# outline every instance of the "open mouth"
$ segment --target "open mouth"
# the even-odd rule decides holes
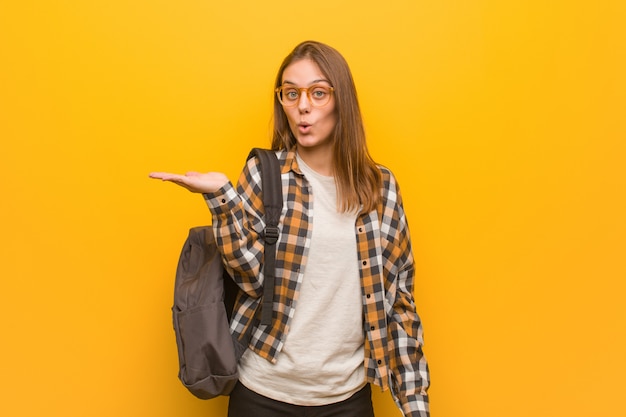
[[[304,134],[309,133],[311,129],[311,125],[307,123],[299,123],[298,126],[298,131]]]

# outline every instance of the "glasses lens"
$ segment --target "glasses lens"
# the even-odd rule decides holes
[[[296,88],[292,86],[283,86],[279,92],[279,98],[282,103],[287,106],[292,106],[297,104],[300,95],[300,91]]]
[[[320,84],[321,85],[316,85],[309,87],[308,91],[308,95],[313,105],[318,107],[323,106],[330,100],[331,92],[330,88],[326,85]]]

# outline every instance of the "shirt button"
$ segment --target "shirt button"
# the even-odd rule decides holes
[[[366,296],[369,300],[371,298],[371,294],[367,294]]]
[[[367,265],[367,261],[363,261],[362,263],[364,266]]]
[[[372,331],[376,330],[375,329],[375,326],[371,326],[370,329]]]
[[[382,360],[377,360],[378,365],[381,365],[382,364]]]
[[[359,232],[362,232],[363,230],[362,226],[361,228],[360,226],[358,229]]]
[[[227,202],[225,201],[227,200],[223,199],[221,201],[223,204]]]

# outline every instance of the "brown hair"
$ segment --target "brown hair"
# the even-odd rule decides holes
[[[335,106],[338,121],[331,138],[333,145],[333,164],[339,200],[339,210],[345,212],[357,209],[362,204],[364,214],[375,209],[379,201],[382,180],[380,171],[371,157],[367,148],[365,132],[355,86],[349,66],[341,54],[330,46],[314,41],[307,41],[297,45],[294,49],[283,61],[276,77],[275,88],[281,87],[284,69],[292,63],[304,59],[309,59],[315,62],[334,88]],[[280,102],[275,95],[274,100],[274,109],[272,149],[292,149],[296,144],[295,138],[289,127],[288,120]]]

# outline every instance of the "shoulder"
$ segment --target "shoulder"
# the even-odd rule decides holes
[[[382,165],[377,165],[378,168],[381,174],[381,191],[383,196],[390,193],[399,193],[399,185],[394,174],[389,168]]]
[[[249,200],[260,196],[263,188],[261,170],[261,164],[258,158],[252,157],[247,160],[238,182],[238,192]],[[295,159],[295,154],[284,150],[274,151],[278,160],[283,182],[286,180],[284,174],[290,170],[291,163],[291,159]]]
[[[383,180],[387,180],[395,178],[394,177],[393,172],[387,167],[383,165],[378,164],[377,166],[378,168],[381,173]]]
[[[295,152],[291,151],[287,151],[283,149],[284,150],[273,151],[277,158],[279,162],[279,166],[281,167],[281,172],[285,173],[285,167],[290,167],[292,162],[295,158]],[[260,163],[258,159],[253,157],[248,159],[245,166],[244,171],[249,173],[253,176],[258,176],[260,172]]]

